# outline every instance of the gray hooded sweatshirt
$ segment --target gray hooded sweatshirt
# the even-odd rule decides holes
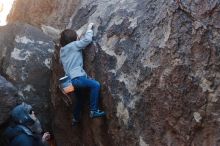
[[[72,42],[68,44],[61,48],[60,53],[60,59],[63,65],[64,70],[67,76],[68,76],[72,79],[81,76],[85,76],[87,75],[83,68],[83,64],[82,49],[83,49],[87,46],[92,42],[93,32],[92,30],[87,30],[84,37],[82,39],[75,41]]]

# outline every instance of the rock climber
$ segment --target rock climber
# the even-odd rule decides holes
[[[9,127],[7,128],[6,129],[4,133],[5,141],[7,146],[47,146],[49,145],[48,141],[50,140],[50,133],[48,132],[43,133],[43,136],[42,134],[42,130],[40,122],[37,117],[36,117],[31,105],[25,104],[27,103],[23,103],[13,108],[11,112],[11,122]]]
[[[87,30],[84,36],[80,38],[78,37],[77,32],[71,29],[67,29],[61,32],[60,41],[61,46],[60,53],[60,59],[61,61],[66,75],[70,77],[72,83],[76,89],[75,94],[77,98],[77,102],[73,112],[73,118],[72,123],[73,125],[79,122],[82,105],[82,99],[80,91],[83,88],[89,88],[90,90],[90,116],[91,118],[102,117],[106,115],[105,111],[101,111],[98,104],[100,99],[99,97],[100,87],[100,83],[97,81],[89,77],[83,68],[83,61],[82,50],[92,42],[93,34],[93,30],[94,24],[90,23],[87,28]]]

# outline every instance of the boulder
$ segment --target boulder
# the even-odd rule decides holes
[[[110,1],[98,1],[82,0],[77,10],[73,15],[72,20],[68,25],[79,32],[83,31],[89,22],[94,22],[96,27],[93,45],[89,47],[85,50],[85,67],[89,75],[97,79],[102,85],[101,97],[103,106],[108,114],[106,119],[92,120],[87,118],[89,113],[85,110],[82,124],[81,135],[76,132],[74,137],[79,137],[81,145],[124,145],[131,146],[138,145],[142,146],[153,145],[163,146],[164,145],[217,145],[219,134],[219,110],[220,76],[219,63],[220,59],[219,46],[219,32],[217,23],[219,15],[220,4],[218,0],[206,1],[199,0],[195,2],[187,1],[153,1],[137,0],[122,1],[118,0]],[[54,96],[51,100],[58,98],[60,96]],[[60,117],[55,114],[54,118],[56,119]],[[58,139],[63,142],[65,137]]]
[[[51,38],[47,36],[39,29],[28,24],[15,22],[0,28],[0,61],[1,65],[0,70],[3,75],[14,84],[18,91],[18,95],[21,101],[25,101],[33,106],[40,119],[47,127],[50,122],[50,93],[49,89],[50,85],[51,65],[51,59],[53,54],[54,48],[54,44]]]
[[[77,4],[81,1],[77,0],[72,1],[66,0],[38,0],[39,1],[32,0],[28,0],[28,2],[25,0],[16,0],[13,5],[13,8],[8,17],[8,21],[11,22],[19,21],[27,23],[36,26],[40,27],[42,24],[47,26],[51,26],[58,29],[64,29],[65,27],[69,22],[69,20],[71,16],[76,9]]]

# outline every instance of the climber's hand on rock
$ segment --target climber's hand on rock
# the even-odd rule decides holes
[[[90,30],[94,28],[94,23],[91,23],[89,24],[87,29]]]

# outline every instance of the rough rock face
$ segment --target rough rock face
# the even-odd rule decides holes
[[[52,40],[47,36],[42,33],[39,29],[24,23],[14,23],[0,28],[0,70],[3,75],[15,85],[18,90],[18,94],[21,100],[33,105],[33,106],[37,114],[38,112],[43,124],[48,124],[50,115],[49,111],[50,109],[50,94],[49,90],[50,76],[51,72],[50,70],[51,60],[54,49],[54,44]]]
[[[15,106],[18,100],[17,93],[17,91],[15,87],[3,77],[1,75],[0,77],[0,101],[1,99],[0,106],[1,115],[0,118],[0,125],[6,122],[9,117],[9,113],[11,109]]]
[[[64,28],[69,22],[69,20],[76,7],[79,2],[79,0],[39,0],[15,0],[15,2],[12,10],[8,19],[9,22],[20,21],[28,23],[36,26],[45,25],[49,25],[58,28]]]
[[[55,56],[53,69],[52,94],[52,101],[54,109],[54,123],[55,135],[58,145],[84,145],[92,146],[96,145],[105,146],[149,146],[216,146],[220,144],[219,140],[220,136],[219,130],[220,114],[219,98],[220,92],[220,32],[219,28],[220,10],[220,4],[219,0],[197,0],[195,1],[187,0],[112,0],[108,1],[102,0],[82,0],[68,25],[82,33],[88,22],[96,22],[96,28],[94,40],[95,45],[89,47],[85,52],[85,67],[88,73],[102,83],[102,90],[101,94],[103,107],[108,113],[106,119],[100,119],[92,120],[88,118],[88,110],[86,105],[82,121],[79,127],[71,128],[70,124],[71,116],[71,109],[68,108],[61,99],[62,95],[57,88],[57,80],[61,75],[61,68],[58,63],[57,53]]]
[[[98,134],[93,132],[92,137],[94,143],[89,145],[105,145],[102,141],[103,138],[112,140],[106,145],[127,145],[132,146],[137,145],[144,146],[149,145],[180,145],[184,146],[191,145],[219,145],[219,131],[219,99],[220,85],[219,63],[220,59],[219,46],[219,37],[220,33],[218,24],[220,7],[218,0],[206,1],[199,0],[195,2],[189,1],[165,1],[137,0],[121,1],[117,0],[111,1],[95,1],[83,0],[73,18],[71,27],[79,31],[83,30],[88,22],[95,22],[97,27],[95,39],[96,45],[96,51],[90,50],[86,51],[86,67],[89,74],[93,76],[102,83],[103,87],[102,93],[104,109],[108,112],[107,120],[101,121],[107,125],[107,131],[103,131],[102,126],[96,126],[96,131],[102,131]],[[88,120],[87,127],[91,129],[95,128]],[[82,136],[86,133],[87,128],[82,130]],[[107,137],[101,135],[107,132]],[[86,143],[82,138],[81,144]]]

